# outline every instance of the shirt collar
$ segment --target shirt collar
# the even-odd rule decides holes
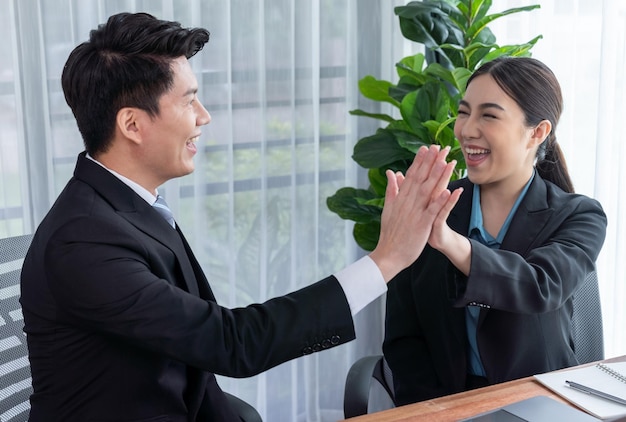
[[[156,200],[158,198],[149,191],[137,183],[118,173],[108,168],[98,161],[92,157],[87,153],[86,157],[99,165],[108,171],[129,187],[143,199],[149,204],[152,205]]]
[[[491,247],[495,246],[499,247],[502,243],[513,217],[526,194],[535,175],[535,170],[528,181],[520,193],[501,228],[496,238],[490,235],[484,228],[482,212],[480,202],[480,185],[475,184],[473,188],[473,194],[469,228],[468,233],[470,237],[478,240]]]

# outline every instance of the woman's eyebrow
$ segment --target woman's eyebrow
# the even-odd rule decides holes
[[[506,110],[503,107],[496,103],[483,103],[478,106],[479,109],[483,109],[494,108],[504,111]],[[471,108],[468,102],[464,100],[460,100],[459,105],[462,105],[466,107]]]

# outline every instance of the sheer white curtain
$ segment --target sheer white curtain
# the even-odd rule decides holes
[[[626,0],[614,0],[607,3],[603,12],[601,57],[599,79],[598,123],[596,129],[596,156],[595,169],[596,173],[595,192],[609,216],[608,234],[604,249],[599,261],[604,277],[602,287],[605,329],[605,342],[609,355],[621,355],[626,353],[626,274],[626,170],[623,159],[626,152],[624,137],[624,116],[626,116],[626,85],[624,80],[626,76]]]
[[[62,67],[71,49],[88,38],[89,31],[115,13],[144,11],[164,19],[180,21],[184,26],[203,26],[211,31],[211,41],[191,62],[200,83],[200,98],[212,116],[212,123],[204,129],[193,175],[166,183],[161,189],[204,269],[221,304],[232,307],[261,302],[309,284],[343,267],[361,254],[352,240],[351,226],[326,209],[326,198],[342,186],[356,186],[359,173],[350,156],[356,138],[372,132],[371,123],[349,115],[348,111],[361,106],[356,81],[366,74],[390,76],[403,44],[392,6],[404,2],[383,0],[144,0],[104,0],[87,2],[75,0],[0,0],[0,34],[4,40],[0,47],[0,235],[7,236],[33,231],[69,178],[83,144],[59,86]],[[358,356],[381,351],[383,313],[380,301],[361,312],[356,321],[358,341],[285,364],[250,379],[237,380],[220,377],[221,387],[252,403],[267,421],[327,421],[341,419],[343,386],[348,367]]]
[[[553,69],[562,84],[565,107],[557,132],[557,138],[563,148],[577,192],[599,199],[608,217],[607,239],[597,262],[603,312],[606,357],[626,354],[626,286],[624,275],[626,271],[626,193],[626,171],[622,162],[625,153],[623,124],[626,111],[624,79],[626,75],[626,0],[607,0],[592,2],[585,0],[555,0],[549,1],[507,0],[494,2],[493,12],[513,7],[541,3],[541,9],[501,19],[490,26],[500,43],[528,40],[540,33],[544,36],[533,49],[533,56],[543,61]]]

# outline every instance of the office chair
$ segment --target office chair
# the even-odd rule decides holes
[[[31,379],[26,338],[23,329],[23,318],[19,301],[21,267],[32,238],[31,234],[0,239],[0,422],[27,422],[29,415],[30,407],[29,398],[32,392]],[[244,422],[262,422],[260,415],[253,406],[233,395],[225,393],[229,402]]]
[[[573,295],[572,331],[574,352],[579,364],[592,362],[604,359],[603,327],[597,274],[595,270],[588,274],[583,283]],[[382,355],[374,355],[361,358],[352,365],[347,375],[344,394],[344,417],[349,418],[367,414],[372,384],[372,380],[376,380],[383,388],[390,399],[394,400],[393,380],[391,371]]]
[[[32,235],[25,235],[0,239],[0,422],[23,422],[28,420],[30,407],[29,398],[32,390],[26,338],[23,332],[23,319],[19,300],[21,267],[30,243]]]
[[[262,419],[260,415],[254,407],[245,401],[229,393],[225,392],[225,394],[231,406],[236,412],[240,416],[241,421],[246,422],[262,422]]]
[[[572,327],[574,352],[580,364],[592,362],[604,359],[604,347],[602,315],[597,274],[595,270],[587,276],[584,282],[573,295],[573,304]]]
[[[366,356],[356,361],[349,370],[346,380],[344,394],[344,414],[345,418],[349,418],[367,414],[369,407],[370,390],[372,386],[372,379],[376,380],[390,400],[394,402],[394,390],[391,370],[382,355]]]

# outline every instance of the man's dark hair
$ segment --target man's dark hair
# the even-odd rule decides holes
[[[171,88],[173,80],[172,60],[182,56],[189,58],[195,55],[209,41],[209,32],[202,28],[182,28],[180,23],[160,20],[146,13],[121,13],[110,17],[106,23],[91,31],[89,41],[82,43],[72,51],[64,67],[62,75],[62,85],[66,100],[75,117],[87,151],[92,157],[107,150],[113,137],[116,117],[119,110],[125,107],[136,107],[146,111],[152,116],[157,116],[159,112],[158,102],[161,96]]]

